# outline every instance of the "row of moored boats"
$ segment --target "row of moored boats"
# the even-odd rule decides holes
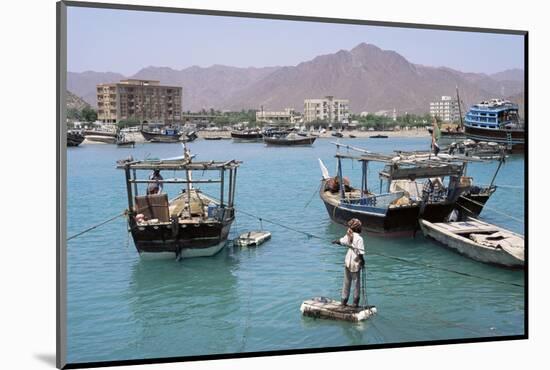
[[[462,155],[434,154],[426,152],[395,152],[390,155],[370,152],[360,148],[334,143],[337,147],[337,172],[332,177],[324,164],[320,159],[322,177],[319,195],[331,220],[344,225],[354,217],[362,221],[364,231],[391,235],[412,236],[420,229],[427,236],[475,260],[508,267],[522,267],[524,263],[524,239],[521,235],[478,219],[486,203],[497,189],[497,185],[478,186],[466,172],[468,163],[487,161],[479,158]],[[130,158],[119,162],[117,167],[125,171],[129,205],[129,228],[139,254],[165,254],[179,258],[213,255],[224,247],[236,214],[234,200],[238,167],[242,163],[237,160],[196,162],[186,148],[184,156],[167,159],[134,160]],[[137,184],[182,183],[183,191],[170,201],[166,194],[139,194]],[[344,160],[358,161],[361,172],[361,185],[353,185],[344,174],[342,164]],[[195,183],[217,183],[221,186],[217,196],[208,195],[195,187]],[[380,182],[370,183],[367,173],[372,162],[385,165],[378,173]],[[171,178],[144,178],[137,175],[144,172],[149,173],[156,171],[169,174]],[[503,156],[496,165],[493,180],[501,167]],[[201,171],[201,179],[192,177],[193,171]],[[212,173],[214,177],[204,177],[204,173]],[[179,170],[183,175],[177,176]]]

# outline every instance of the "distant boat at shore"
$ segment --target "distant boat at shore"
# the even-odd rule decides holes
[[[118,134],[114,131],[98,130],[92,130],[88,129],[83,131],[83,134],[87,140],[95,142],[99,142],[109,144],[115,144],[117,135]]]
[[[130,140],[122,133],[118,135],[116,141],[116,145],[119,147],[135,147],[135,142],[134,140]]]
[[[263,135],[260,130],[254,129],[250,129],[248,130],[236,130],[231,132],[231,137],[235,139],[246,140],[258,140],[262,139]]]
[[[371,138],[388,138],[388,136],[387,135],[377,134],[378,135],[374,135],[368,136]]]
[[[146,141],[153,143],[164,143],[185,142],[189,142],[195,140],[197,136],[194,131],[187,134],[182,134],[179,130],[171,128],[166,128],[158,131],[154,131],[142,130],[140,131]]]
[[[67,146],[70,147],[75,147],[79,145],[84,141],[85,137],[86,136],[82,135],[79,131],[68,131],[67,134]]]
[[[523,124],[520,121],[518,113],[518,105],[505,100],[497,99],[492,99],[488,101],[483,101],[472,106],[466,115],[464,121],[465,134],[467,138],[477,141],[487,141],[494,142],[508,146],[509,150],[516,152],[520,152],[524,150],[525,136]]]
[[[312,145],[315,141],[317,137],[311,136],[301,136],[295,133],[290,133],[286,135],[268,137],[264,137],[264,141],[267,145],[284,146],[297,146]]]

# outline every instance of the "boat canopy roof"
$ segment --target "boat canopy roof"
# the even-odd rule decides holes
[[[214,170],[227,170],[237,168],[243,161],[231,160],[223,162],[221,161],[194,161],[181,157],[176,158],[153,160],[123,161],[117,164],[118,169],[152,170],[199,170],[203,171]]]
[[[429,152],[394,152],[394,154],[385,154],[375,153],[359,148],[335,143],[339,148],[343,147],[362,153],[357,155],[338,153],[335,156],[340,159],[351,159],[366,162],[373,161],[387,164],[379,174],[381,177],[389,180],[414,179],[450,176],[462,176],[466,162],[486,162],[481,159],[470,157],[441,154],[437,156]]]
[[[357,156],[342,154],[336,154],[336,158],[348,159],[352,159],[360,161],[374,161],[386,163],[384,169],[379,173],[380,177],[390,180],[411,179],[430,178],[435,177],[454,176],[462,176],[464,169],[464,161],[453,162],[444,160],[437,160],[435,156],[432,156],[432,159],[400,159],[400,157],[394,157],[388,156],[385,158],[381,156],[365,155]]]
[[[495,111],[508,110],[510,109],[514,110],[518,110],[518,105],[511,102],[507,100],[497,99],[489,99],[491,100],[481,102],[473,105],[471,109],[485,110],[490,111]]]

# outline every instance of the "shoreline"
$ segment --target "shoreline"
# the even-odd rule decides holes
[[[344,138],[350,139],[350,135],[354,135],[357,138],[369,138],[370,136],[381,135],[385,135],[389,138],[402,137],[429,137],[432,135],[425,129],[410,129],[412,130],[389,131],[371,131],[351,130],[342,132]],[[209,131],[203,130],[201,131],[197,131],[198,138],[214,137],[231,138],[230,131]],[[312,133],[321,138],[328,138],[339,139],[335,137],[331,134],[338,131],[328,131],[324,134],[320,134],[316,131]]]
[[[430,133],[425,129],[410,129],[412,130],[389,131],[364,131],[358,130],[344,131],[342,139],[354,139],[349,136],[354,135],[357,139],[362,139],[377,135],[385,135],[389,138],[407,138],[430,137]],[[231,139],[231,131],[212,131],[200,130],[202,131],[197,131],[198,139],[210,138],[215,137],[220,137],[224,139]],[[138,132],[126,133],[127,138],[136,142],[137,143],[146,143],[146,142],[142,134]],[[337,131],[327,131],[326,133],[320,134],[317,132],[312,132],[319,138],[340,139],[331,135]],[[85,139],[82,144],[95,144],[104,145],[107,143],[92,141]]]

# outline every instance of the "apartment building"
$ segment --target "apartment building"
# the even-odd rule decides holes
[[[284,111],[264,111],[263,108],[261,110],[256,112],[256,122],[273,123],[296,123],[301,119],[301,115],[292,108],[285,108]]]
[[[116,123],[122,120],[136,120],[140,122],[157,122],[169,124],[181,122],[182,87],[161,85],[159,81],[132,79],[128,79],[115,83],[103,83],[97,85],[97,94],[98,120],[105,123]]]
[[[439,117],[443,122],[450,123],[456,122],[460,120],[458,100],[457,100],[450,96],[441,96],[441,99],[439,101],[431,102],[430,105],[430,115],[433,117]]]
[[[325,98],[317,99],[304,99],[304,122],[325,121],[331,123],[343,122],[349,118],[349,100],[345,99],[336,99],[332,96],[326,96]]]

